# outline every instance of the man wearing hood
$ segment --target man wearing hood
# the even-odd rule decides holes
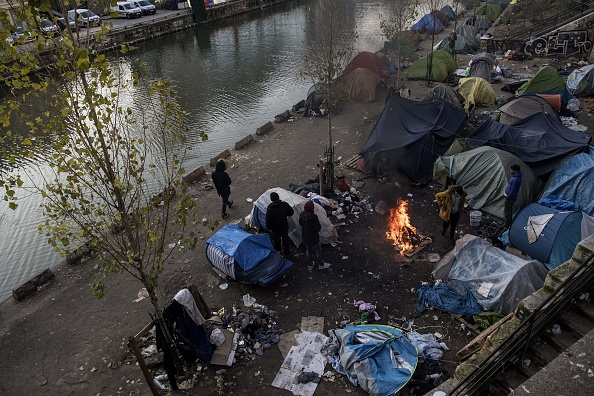
[[[331,269],[331,264],[324,262],[319,239],[319,233],[321,229],[320,221],[314,211],[314,201],[308,200],[304,205],[304,210],[300,215],[299,222],[302,232],[302,241],[306,248],[306,254],[308,265],[308,272],[313,270],[314,263],[317,263],[319,269]],[[315,258],[313,257],[313,253],[315,253]]]
[[[230,188],[231,180],[229,176],[226,172],[226,164],[223,159],[219,159],[216,164],[214,170],[211,175],[212,179],[218,194],[222,199],[222,210],[221,214],[223,219],[229,216],[226,211],[227,207],[231,208],[233,204],[233,201],[229,201],[229,197],[231,192]]]
[[[266,213],[266,227],[271,235],[272,240],[275,250],[282,252],[286,256],[290,255],[290,246],[291,242],[288,233],[289,227],[288,222],[288,218],[294,214],[293,208],[287,203],[281,200],[277,192],[271,192],[270,195],[271,203],[268,205]]]
[[[510,172],[511,176],[507,186],[504,193],[505,199],[504,213],[505,221],[505,228],[510,228],[512,223],[513,207],[517,199],[519,191],[521,186],[522,180],[522,174],[520,171],[520,167],[516,164],[510,166]]]

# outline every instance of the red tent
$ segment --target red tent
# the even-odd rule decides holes
[[[388,66],[384,60],[383,60],[375,54],[367,51],[362,51],[356,55],[342,73],[342,77],[347,75],[354,70],[358,68],[364,68],[369,70],[373,72],[380,78],[385,80],[389,80],[391,78],[384,71]]]

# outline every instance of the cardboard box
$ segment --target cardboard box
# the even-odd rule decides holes
[[[239,334],[225,329],[221,329],[225,337],[223,344],[216,348],[213,354],[211,359],[210,364],[214,365],[227,366],[232,366],[234,358],[238,343]]]

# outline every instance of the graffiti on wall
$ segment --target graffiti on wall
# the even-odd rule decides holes
[[[561,56],[584,55],[588,53],[592,45],[587,30],[575,30],[571,31],[558,31],[554,33],[534,39],[528,42],[525,47],[524,52],[540,57],[547,56]]]

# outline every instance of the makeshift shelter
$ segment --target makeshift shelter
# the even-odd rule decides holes
[[[468,150],[466,142],[466,138],[456,138],[448,150],[444,154],[444,155],[434,162],[433,179],[438,183],[445,187],[448,183],[449,172],[451,165],[451,161],[454,155]]]
[[[513,246],[531,257],[544,263],[548,269],[552,270],[571,258],[578,243],[587,237],[594,234],[594,219],[581,211],[562,211],[538,204],[532,203],[523,209],[515,218],[509,231],[509,240]]]
[[[458,54],[470,54],[476,52],[480,47],[480,43],[477,37],[477,30],[474,26],[468,25],[460,25],[456,30],[456,38],[453,51]],[[450,44],[452,39],[451,35],[450,35],[437,44],[436,49],[450,52],[451,50]]]
[[[563,105],[566,105],[571,98],[571,94],[567,90],[563,78],[555,68],[551,66],[545,66],[539,69],[535,75],[518,89],[518,95],[529,95],[542,94],[553,95],[557,94],[561,95]]]
[[[318,93],[318,89],[319,85],[315,83],[308,91],[307,97],[305,101],[304,110],[303,116],[307,116],[307,117],[320,114],[320,107],[323,103],[323,99]]]
[[[425,56],[419,59],[411,65],[407,71],[406,76],[407,79],[418,80],[427,80],[428,76],[429,63],[428,58],[432,58],[431,65],[431,80],[440,82],[445,80],[449,74],[456,70],[457,66],[452,56],[449,52],[441,50],[434,50]]]
[[[536,260],[525,260],[494,246],[481,238],[468,234],[461,239],[457,241],[454,250],[446,254],[437,264],[432,274],[435,279],[441,279],[457,292],[461,294],[470,291],[480,305],[486,310],[494,311],[503,315],[513,312],[520,301],[542,287],[548,271],[542,263]]]
[[[380,325],[362,325],[349,327],[342,329],[329,330],[331,347],[326,350],[339,350],[332,360],[333,365],[338,372],[346,373],[350,381],[357,384],[372,396],[389,396],[398,393],[411,378],[417,366],[418,358],[417,348],[409,341],[401,330],[390,326]]]
[[[459,108],[463,108],[464,98],[452,88],[448,86],[444,85],[438,85],[429,90],[429,91],[422,101],[436,101],[444,100],[455,106]]]
[[[448,26],[450,24],[450,20],[449,19],[442,11],[438,10],[434,10],[430,12],[430,14],[438,19],[444,27],[444,28]]]
[[[367,69],[371,71],[381,79],[388,80],[391,78],[384,72],[388,69],[388,64],[381,58],[377,55],[371,52],[366,51],[362,51],[357,54],[349,63],[342,73],[342,76],[345,76],[356,69],[361,68]]]
[[[489,118],[483,122],[479,128],[468,137],[467,143],[472,149],[486,145],[506,151],[516,156],[526,163],[537,176],[545,178],[569,155],[580,153],[586,150],[592,138],[590,134],[573,130],[563,125],[556,116],[542,113],[538,113],[511,125],[506,125]]]
[[[373,71],[363,68],[358,68],[341,77],[346,86],[346,90],[349,100],[368,102],[375,100],[376,96],[376,89],[381,80]]]
[[[501,13],[501,9],[498,5],[492,4],[485,4],[477,9],[475,15],[479,16],[483,16],[486,21],[492,24],[498,18]]]
[[[511,165],[516,164],[520,166],[523,175],[522,183],[514,209],[514,213],[518,213],[520,209],[537,200],[543,187],[543,183],[524,162],[512,154],[489,146],[479,148],[459,153],[447,158],[440,157],[436,160],[442,164],[436,164],[435,168],[444,170],[450,178],[454,179],[456,183],[462,185],[468,194],[467,199],[468,205],[475,210],[481,210],[500,220],[504,220],[504,192],[509,179],[509,169]]]
[[[546,99],[534,95],[527,95],[514,98],[499,107],[499,123],[509,125],[529,117],[534,114],[539,113],[548,114],[556,116],[558,115]]]
[[[575,97],[580,97],[589,96],[594,94],[594,63],[575,70],[568,76],[567,81],[567,88],[571,94]]]
[[[454,21],[456,18],[456,14],[450,5],[446,5],[442,7],[441,11],[449,20],[450,21]]]
[[[391,96],[388,101],[362,149],[359,154],[364,158],[365,168],[372,173],[382,155],[386,155],[390,165],[397,168],[414,180],[423,183],[431,182],[433,164],[438,155],[443,155],[463,128],[468,115],[463,111],[445,101],[424,102],[411,100],[398,96]]]
[[[420,33],[437,34],[444,30],[444,26],[436,16],[430,14],[426,14],[416,23],[409,29]]]
[[[299,217],[301,212],[303,212],[305,203],[308,199],[302,196],[278,187],[269,189],[254,201],[252,210],[246,219],[246,223],[251,226],[267,231],[265,219],[268,205],[271,203],[270,196],[270,192],[276,192],[281,200],[286,202],[294,209],[294,215],[288,218],[289,226],[289,237],[298,248],[302,243],[301,230],[299,223]],[[326,244],[332,244],[337,242],[337,231],[328,218],[325,209],[320,205],[314,202],[314,211],[321,223],[320,242]]]
[[[217,231],[206,243],[206,256],[212,266],[238,282],[249,284],[258,284],[267,287],[284,274],[292,267],[293,263],[276,252],[272,245],[269,235],[265,234],[252,234],[235,224],[229,224]]]
[[[475,16],[467,18],[460,24],[463,25],[470,25],[475,27],[480,34],[482,34],[488,30],[491,25],[486,19],[481,16],[475,15]]]
[[[491,72],[494,65],[497,65],[496,55],[484,52],[473,55],[469,64],[469,77],[480,77],[484,79],[491,84],[492,81],[491,76]]]
[[[594,182],[594,151],[590,146],[588,152],[577,154],[569,157],[559,165],[550,177],[542,193],[542,197],[555,196],[560,199],[570,201],[576,203],[581,211],[591,216],[594,216]]]
[[[464,98],[466,102],[465,108],[468,108],[470,103],[472,103],[476,106],[489,106],[494,104],[496,97],[495,93],[492,87],[485,79],[478,77],[471,77],[467,78],[462,78],[459,80],[458,91]]]

